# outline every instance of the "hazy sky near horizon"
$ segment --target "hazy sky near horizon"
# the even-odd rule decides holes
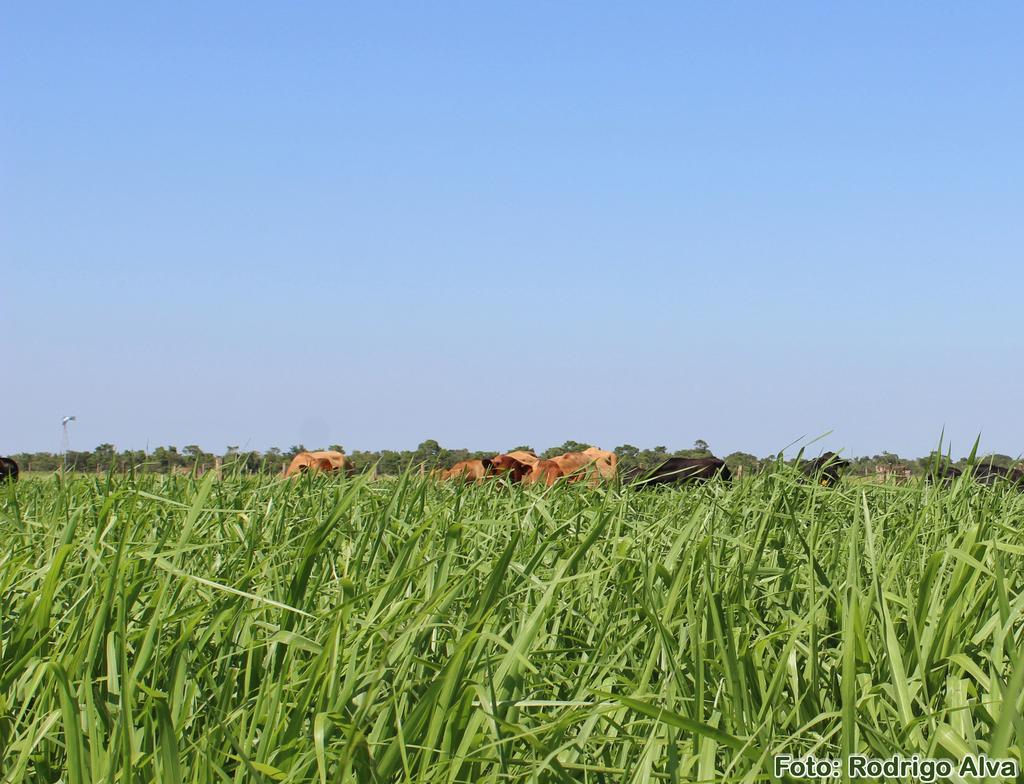
[[[1024,453],[1021,296],[1024,289],[1024,6],[1006,1],[979,4],[527,3],[110,3],[2,4],[0,27],[0,329],[4,337],[0,453],[60,448],[60,417],[75,413],[72,448],[199,443],[206,448],[341,444],[351,449],[412,448],[426,438],[469,448],[547,447],[571,438],[597,444],[684,447],[703,437],[716,452],[774,452],[798,438],[832,432],[812,449],[926,454],[944,429],[958,455],[981,433],[983,450]]]

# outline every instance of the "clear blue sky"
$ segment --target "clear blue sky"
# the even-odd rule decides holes
[[[1024,452],[1024,362],[1021,302],[1024,291],[1024,7],[1019,4],[625,3],[3,3],[0,20],[0,328],[4,337],[0,453],[60,447],[60,417],[77,413],[72,448],[198,443],[207,448],[342,444],[349,448],[411,448],[426,438],[473,448],[545,447],[572,438],[598,444],[685,447],[704,437],[716,452],[774,452],[798,437],[833,431],[818,447],[925,454],[944,429],[959,454],[981,433],[986,450]]]

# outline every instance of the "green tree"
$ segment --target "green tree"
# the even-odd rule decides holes
[[[116,460],[116,451],[114,445],[108,443],[104,443],[99,445],[94,449],[93,454],[94,466],[96,470],[105,472],[114,467]]]
[[[409,462],[417,466],[421,466],[428,470],[432,469],[437,466],[443,455],[444,450],[436,440],[432,439],[428,439],[418,445],[417,449],[410,455],[406,462]]]
[[[626,459],[637,459],[640,454],[639,448],[630,444],[624,444],[614,448],[613,452],[619,457],[620,461]]]
[[[176,467],[184,464],[182,457],[178,452],[176,446],[160,446],[155,449],[150,457],[150,463],[151,469],[161,473],[168,473]]]
[[[750,475],[756,473],[760,466],[760,462],[755,455],[748,453],[738,451],[728,455],[724,459],[731,471],[735,474]]]

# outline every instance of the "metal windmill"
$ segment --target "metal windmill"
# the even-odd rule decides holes
[[[63,468],[66,470],[67,453],[70,445],[69,438],[68,424],[73,421],[76,421],[76,416],[65,416],[62,420],[62,446]]]

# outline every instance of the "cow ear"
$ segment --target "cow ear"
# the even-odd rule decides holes
[[[489,458],[483,458],[481,461],[485,470],[492,470],[492,460]]]

